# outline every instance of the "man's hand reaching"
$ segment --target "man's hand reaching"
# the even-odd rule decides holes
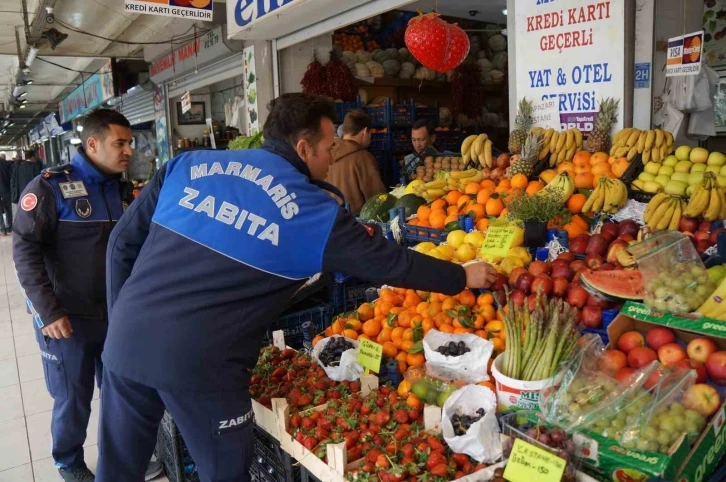
[[[497,271],[488,263],[481,262],[479,263],[470,264],[464,267],[466,274],[466,286],[469,288],[488,288],[495,282],[497,275]]]
[[[69,338],[73,331],[68,317],[63,317],[46,326],[41,329],[42,334],[51,338],[58,339],[65,338]]]

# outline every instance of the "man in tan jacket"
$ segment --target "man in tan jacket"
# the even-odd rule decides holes
[[[326,181],[338,188],[345,197],[345,201],[350,204],[350,212],[355,215],[359,214],[362,207],[367,200],[376,195],[386,192],[386,188],[381,179],[376,159],[366,149],[371,141],[371,119],[364,110],[353,110],[346,115],[343,126],[343,138],[335,140],[332,152],[333,163],[330,167]]]

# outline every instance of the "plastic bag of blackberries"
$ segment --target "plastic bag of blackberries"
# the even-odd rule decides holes
[[[334,381],[353,381],[358,380],[365,370],[357,361],[359,345],[358,341],[338,335],[333,335],[318,342],[313,349],[313,356],[317,363],[322,367],[329,378]]]
[[[447,380],[460,380],[464,382],[473,384],[488,380],[487,367],[493,351],[493,342],[472,334],[450,334],[441,332],[437,330],[430,330],[423,340],[424,353],[426,358],[426,370],[428,375]]]
[[[496,416],[496,395],[489,388],[478,385],[468,385],[453,393],[446,402],[442,410],[442,432],[445,440],[453,452],[466,454],[482,463],[493,463],[501,459],[502,453],[499,425]]]

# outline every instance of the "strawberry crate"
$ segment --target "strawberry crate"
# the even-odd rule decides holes
[[[333,308],[330,304],[322,303],[314,299],[310,299],[296,306],[297,311],[285,313],[273,323],[265,333],[261,346],[272,345],[272,332],[278,330],[283,330],[287,345],[292,348],[299,349],[303,348],[304,336],[302,324],[306,322],[311,322],[311,332],[314,334],[322,332],[331,323],[333,312]],[[300,309],[301,305],[307,307],[304,309]]]

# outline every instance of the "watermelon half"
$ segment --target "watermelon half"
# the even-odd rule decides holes
[[[642,300],[644,296],[645,292],[642,272],[638,270],[624,271],[626,270],[607,270],[605,271],[583,272],[580,277],[582,286],[591,293],[598,296],[603,296],[611,300]]]

